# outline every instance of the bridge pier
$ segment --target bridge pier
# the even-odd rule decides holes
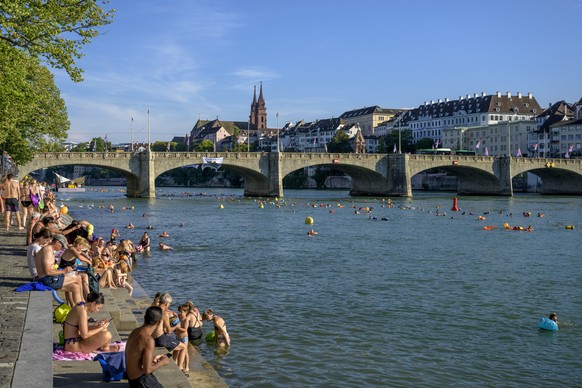
[[[258,164],[262,174],[245,175],[244,192],[244,196],[254,197],[261,196],[282,198],[284,196],[283,189],[283,178],[281,170],[281,159],[279,153],[268,153],[265,158],[262,158]]]
[[[145,198],[155,198],[155,177],[154,164],[155,154],[151,153],[151,151],[145,151],[147,152],[135,153],[130,162],[130,167],[132,171],[139,172],[135,175],[126,174],[127,183],[126,196],[136,198],[142,197]]]
[[[409,154],[389,154],[387,157],[387,186],[388,191],[385,195],[393,196],[412,197],[412,192],[411,175],[409,165]]]

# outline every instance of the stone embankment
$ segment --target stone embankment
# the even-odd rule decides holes
[[[53,311],[57,305],[50,292],[15,292],[16,288],[30,281],[26,260],[25,235],[23,231],[6,231],[3,224],[0,234],[0,302],[2,306],[0,311],[0,387],[43,387],[60,386],[83,387],[93,386],[101,382],[102,374],[100,364],[95,361],[52,361],[53,342],[58,342],[58,333],[62,326],[53,322]],[[92,316],[97,320],[106,317],[114,318],[112,323],[109,327],[114,339],[125,341],[131,330],[140,325],[145,309],[151,304],[151,299],[135,280],[133,280],[134,294],[131,298],[125,289],[102,289],[106,302],[104,309]],[[226,383],[220,378],[216,372],[199,354],[194,347],[190,344],[190,372],[187,378],[174,363],[159,369],[155,374],[164,387],[227,387]],[[127,379],[109,384],[127,385]],[[162,348],[156,348],[156,354],[163,354],[167,351]]]

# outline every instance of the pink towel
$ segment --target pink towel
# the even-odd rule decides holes
[[[73,352],[65,351],[63,347],[59,345],[55,345],[53,351],[53,361],[68,361],[89,360],[93,360],[96,355],[103,352],[99,351],[96,351],[92,353]],[[121,352],[125,350],[126,342],[122,341],[111,343],[119,345],[119,351]]]
[[[90,354],[79,352],[72,352],[66,351],[62,348],[58,348],[53,351],[53,361],[67,361],[88,360],[92,360],[96,355],[96,353],[90,353]]]

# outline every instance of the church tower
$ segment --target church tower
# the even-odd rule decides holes
[[[262,84],[262,80],[260,84],[260,89],[258,101],[256,95],[256,85],[254,88],[253,103],[252,101],[249,120],[251,125],[251,128],[256,129],[263,129],[267,128],[267,114],[266,107],[263,95]]]

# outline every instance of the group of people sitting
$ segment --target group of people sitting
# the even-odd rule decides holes
[[[125,351],[127,372],[130,386],[156,386],[157,382],[153,372],[162,366],[168,364],[171,357],[186,376],[189,370],[188,342],[199,340],[203,337],[203,321],[212,322],[217,347],[224,348],[230,346],[230,339],[224,319],[216,315],[209,309],[202,314],[192,302],[188,301],[178,306],[177,313],[170,309],[174,298],[168,293],[157,293],[151,306],[146,310],[143,325],[132,332],[128,338]],[[163,347],[169,350],[168,354],[154,356],[154,347]]]

